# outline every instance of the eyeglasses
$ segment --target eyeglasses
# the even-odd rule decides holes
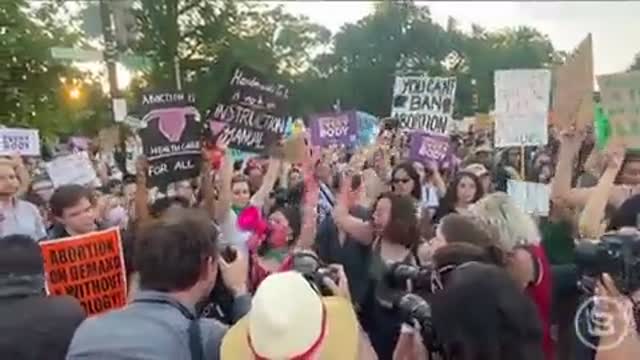
[[[408,183],[412,180],[409,178],[396,178],[391,180],[393,181],[391,182],[396,183]]]

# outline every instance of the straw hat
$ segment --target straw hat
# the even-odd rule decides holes
[[[271,275],[262,282],[254,295],[250,312],[227,332],[222,342],[221,353],[221,360],[252,359],[284,360],[296,359],[318,354],[314,359],[324,360],[343,359],[347,360],[356,359],[358,346],[358,336],[357,319],[351,304],[346,299],[339,297],[321,297],[301,274],[291,271]]]

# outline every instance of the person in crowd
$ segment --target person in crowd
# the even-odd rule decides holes
[[[463,215],[452,213],[442,218],[436,229],[434,237],[429,241],[428,246],[421,247],[420,258],[422,263],[426,263],[431,262],[434,255],[439,249],[447,245],[460,243],[471,244],[479,247],[495,258],[500,258],[504,257],[503,251],[498,241],[496,233],[492,227],[488,226],[478,219],[470,215]]]
[[[362,306],[361,319],[364,328],[369,335],[374,348],[381,359],[391,359],[399,334],[402,321],[397,312],[393,310],[393,293],[382,280],[390,265],[399,262],[414,264],[419,264],[418,254],[420,242],[417,217],[413,198],[404,195],[390,194],[385,194],[380,197],[375,205],[372,220],[365,222],[353,216],[349,212],[353,205],[355,195],[350,187],[351,178],[347,177],[343,182],[338,201],[333,216],[337,226],[355,240],[368,247],[371,255],[370,266],[370,283],[366,303]]]
[[[491,175],[486,166],[480,163],[473,163],[466,166],[463,170],[463,172],[471,173],[478,177],[482,186],[484,196],[492,192],[492,185],[493,187]]]
[[[324,279],[325,284],[332,292],[334,296],[322,297],[316,284],[310,282],[299,273],[291,271],[270,275],[261,284],[254,296],[249,314],[233,326],[224,337],[221,350],[222,360],[248,359],[307,359],[330,360],[334,359],[355,360],[376,360],[377,357],[363,331],[359,329],[357,318],[351,303],[347,278],[340,267],[334,268],[338,274],[337,283],[329,278]]]
[[[543,347],[546,360],[552,360],[554,355],[550,329],[552,278],[551,269],[545,252],[540,243],[541,239],[537,226],[532,218],[521,210],[507,194],[499,192],[490,195],[482,199],[471,207],[471,213],[496,231],[498,242],[507,255],[507,269],[521,287],[535,303],[544,330]]]
[[[421,205],[422,198],[422,184],[420,180],[420,176],[416,170],[412,163],[401,163],[394,168],[391,175],[391,190],[394,194],[409,196],[413,198],[417,205]],[[417,207],[421,210],[421,206]]]
[[[28,236],[36,241],[46,238],[46,230],[43,219],[38,209],[33,204],[18,198],[21,189],[25,184],[21,181],[25,181],[24,176],[19,176],[23,171],[20,169],[24,166],[17,156],[10,160],[4,159],[0,159],[0,236],[5,236],[13,234],[22,234]]]
[[[233,161],[231,161],[231,156],[227,153],[228,141],[223,135],[218,139],[217,148],[224,153],[221,176],[221,187],[218,201],[215,207],[215,219],[221,230],[223,241],[231,243],[246,254],[248,250],[246,243],[252,233],[249,231],[244,231],[238,227],[238,218],[242,211],[250,207],[255,207],[262,211],[262,208],[265,203],[277,180],[281,163],[278,159],[270,159],[268,169],[266,174],[259,189],[252,196],[248,179],[244,176],[233,176]]]
[[[449,272],[443,288],[432,297],[430,302],[433,319],[433,327],[448,359],[457,360],[541,360],[545,358],[542,349],[543,331],[533,303],[520,290],[519,286],[505,270],[494,265],[470,262],[458,266]],[[481,297],[477,294],[488,294]]]
[[[522,166],[521,160],[522,154],[520,148],[513,147],[505,150],[500,154],[500,159],[497,165],[495,173],[495,187],[497,191],[507,192],[507,183],[509,179],[516,180],[521,180],[521,176],[519,170]]]
[[[609,315],[613,322],[613,327],[612,332],[599,339],[599,345],[595,356],[595,360],[611,360],[636,359],[640,357],[640,289],[638,289],[630,295],[623,295],[616,286],[612,278],[609,274],[603,274],[595,289],[595,294],[610,299],[614,299],[616,306],[611,303],[603,303],[600,310]],[[611,344],[616,344],[616,346],[611,346]]]
[[[369,247],[356,240],[349,234],[337,226],[333,216],[328,216],[319,224],[315,241],[314,249],[320,259],[328,264],[338,264],[342,266],[349,280],[349,288],[352,299],[357,308],[364,303],[368,288],[369,272],[371,253]],[[349,210],[350,215],[355,217],[364,222],[369,220],[370,216],[369,210],[356,202]],[[355,188],[353,183],[351,184],[355,198],[360,198],[364,192],[364,183],[360,182]],[[343,177],[337,176],[338,179],[337,188],[341,188],[341,181],[346,181]]]
[[[92,192],[86,187],[79,185],[64,185],[56,189],[50,200],[50,207],[55,223],[49,231],[49,239],[57,239],[77,235],[86,234],[98,230],[99,226]]]
[[[39,360],[44,359],[61,360],[65,358],[69,344],[76,329],[85,318],[84,310],[78,301],[70,296],[48,296],[45,292],[45,282],[43,258],[40,248],[33,238],[25,235],[17,234],[0,238],[0,359],[15,360]]]
[[[418,173],[420,178],[420,183],[422,186],[422,207],[430,210],[432,217],[434,211],[439,206],[440,198],[446,193],[446,185],[441,175],[437,164],[428,164],[426,165],[416,160],[413,164],[415,169]]]
[[[434,215],[433,223],[437,223],[446,215],[450,213],[466,213],[470,205],[482,198],[484,194],[482,185],[477,177],[472,173],[464,172],[460,172],[449,185],[439,207]]]
[[[292,267],[292,256],[295,251],[307,250],[312,248],[316,236],[317,222],[317,210],[319,194],[319,186],[314,177],[312,160],[307,158],[304,165],[304,195],[302,201],[297,202],[304,204],[301,210],[299,206],[287,204],[274,208],[268,218],[266,223],[262,223],[259,209],[253,207],[253,213],[248,209],[238,217],[238,224],[242,230],[250,230],[252,234],[247,243],[251,260],[250,279],[251,290],[255,290],[263,279],[272,273],[288,270]]]
[[[93,317],[82,323],[76,332],[70,345],[67,360],[86,359],[131,359],[134,353],[136,358],[157,359],[219,359],[221,341],[227,330],[225,326],[213,319],[199,319],[195,311],[196,304],[210,293],[219,276],[234,295],[234,316],[236,320],[245,315],[250,308],[250,298],[247,291],[248,264],[245,255],[240,251],[234,251],[235,259],[225,260],[218,251],[218,235],[205,212],[193,208],[173,212],[144,226],[135,242],[134,263],[140,278],[140,289],[129,304],[123,308]]]
[[[564,202],[568,206],[580,208],[584,207],[592,193],[596,191],[596,187],[571,188],[575,158],[581,146],[584,134],[573,129],[569,129],[560,133],[560,149],[556,166],[555,175],[551,185],[551,200],[555,202]],[[620,168],[615,177],[614,184],[607,199],[607,204],[612,209],[619,207],[626,199],[640,192],[640,157],[636,154],[627,152],[625,155]]]

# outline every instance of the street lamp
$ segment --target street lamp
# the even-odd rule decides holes
[[[80,90],[78,87],[74,87],[69,90],[68,94],[70,98],[70,99],[75,100],[79,99],[81,94]]]

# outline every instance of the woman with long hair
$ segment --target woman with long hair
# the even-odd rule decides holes
[[[420,180],[420,176],[413,165],[408,162],[397,165],[392,171],[391,184],[391,189],[394,194],[410,196],[419,204],[422,200],[422,185]]]
[[[545,252],[540,243],[541,237],[538,229],[533,219],[521,210],[511,197],[504,193],[494,193],[482,199],[471,207],[471,212],[480,220],[495,230],[498,242],[506,254],[506,268],[519,285],[535,303],[538,310],[538,314],[543,326],[543,348],[546,360],[554,359],[552,339],[550,335],[551,297],[552,285],[551,268]]]
[[[470,205],[482,198],[484,194],[482,185],[477,176],[469,172],[460,172],[450,184],[435,214],[432,222],[437,223],[445,216],[451,213],[466,213]]]
[[[355,200],[350,187],[351,181],[347,178],[343,183],[334,213],[334,218],[338,227],[347,233],[353,241],[357,241],[369,248],[370,264],[370,282],[367,300],[360,310],[362,326],[369,334],[372,344],[381,359],[391,359],[400,331],[402,320],[393,308],[393,300],[396,292],[388,287],[383,280],[384,275],[392,264],[400,262],[412,264],[418,264],[417,251],[419,240],[418,221],[415,209],[415,200],[409,196],[390,193],[384,194],[375,202],[373,215],[371,220],[367,222],[353,216],[348,212]]]
[[[218,201],[215,207],[215,219],[220,227],[223,241],[228,244],[232,244],[237,247],[243,252],[247,252],[247,241],[252,233],[242,230],[238,225],[238,217],[244,210],[250,207],[255,207],[261,211],[270,193],[273,189],[277,180],[281,164],[280,160],[272,158],[269,162],[269,166],[266,174],[259,189],[252,196],[249,180],[245,175],[233,175],[233,162],[231,156],[225,153],[227,148],[228,140],[223,136],[217,140],[217,147],[224,153],[221,175],[221,183],[219,197]]]

